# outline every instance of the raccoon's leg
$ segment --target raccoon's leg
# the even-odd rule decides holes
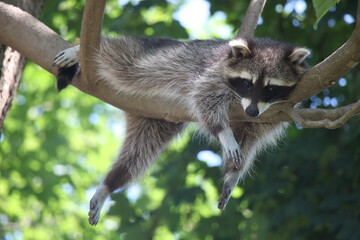
[[[227,94],[224,94],[218,86],[214,85],[208,81],[202,84],[199,88],[194,88],[194,93],[192,96],[191,106],[193,114],[198,121],[210,134],[220,141],[223,151],[228,159],[234,162],[236,167],[240,169],[242,162],[242,155],[240,149],[240,147],[235,138],[229,123],[227,111],[230,100]]]
[[[115,190],[125,186],[143,173],[167,145],[171,139],[179,133],[186,125],[186,123],[173,123],[160,120],[143,118],[134,116],[127,114],[127,122],[126,137],[116,161],[102,183],[97,189],[90,202],[89,221],[90,225],[97,225],[99,218],[101,209],[106,198]]]
[[[239,180],[248,172],[252,165],[257,151],[276,144],[277,140],[282,136],[287,126],[287,123],[237,123],[232,126],[235,136],[235,137],[241,148],[244,161],[240,169],[230,161],[225,161],[224,168],[224,183],[220,200],[217,207],[221,210],[224,210],[231,196],[232,191],[236,186]]]

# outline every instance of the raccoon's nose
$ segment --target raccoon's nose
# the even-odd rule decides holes
[[[253,117],[257,117],[259,115],[259,111],[257,107],[255,106],[251,106],[247,107],[245,111],[248,116]]]

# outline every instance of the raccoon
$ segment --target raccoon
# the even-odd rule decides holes
[[[218,208],[224,210],[235,187],[240,179],[251,169],[256,153],[265,148],[275,144],[287,128],[287,123],[270,123],[230,122],[227,111],[232,104],[240,104],[248,117],[257,117],[276,102],[286,100],[307,68],[305,59],[310,53],[308,49],[268,39],[237,39],[229,41],[221,40],[202,40],[180,41],[164,38],[149,38],[130,36],[126,36],[116,39],[102,38],[100,49],[95,55],[97,79],[106,83],[120,94],[129,94],[141,96],[159,96],[164,99],[170,99],[180,101],[191,115],[209,135],[220,142],[223,152],[224,182]],[[116,161],[90,201],[89,222],[92,226],[98,223],[101,209],[106,198],[117,189],[124,187],[143,173],[159,155],[173,138],[185,128],[188,123],[175,123],[157,119],[146,118],[126,113],[127,119],[126,137]],[[79,45],[58,53],[53,62],[59,67],[58,80],[58,90],[64,89],[79,72]]]

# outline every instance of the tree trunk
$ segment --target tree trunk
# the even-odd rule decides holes
[[[2,130],[6,116],[11,106],[16,94],[20,81],[22,72],[26,61],[24,57],[19,53],[15,50],[10,47],[4,45],[0,45],[0,110],[0,132]],[[3,1],[9,4],[11,4],[20,8],[37,18],[39,17],[43,4],[43,0],[24,0],[22,1]]]

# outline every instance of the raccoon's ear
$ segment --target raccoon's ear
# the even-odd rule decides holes
[[[291,54],[289,55],[289,59],[291,63],[296,64],[298,65],[302,63],[309,54],[310,56],[310,51],[308,49],[304,48],[295,48]]]
[[[247,41],[243,39],[234,39],[229,42],[229,44],[231,48],[232,52],[235,57],[246,57],[250,55],[251,53],[249,49]]]

